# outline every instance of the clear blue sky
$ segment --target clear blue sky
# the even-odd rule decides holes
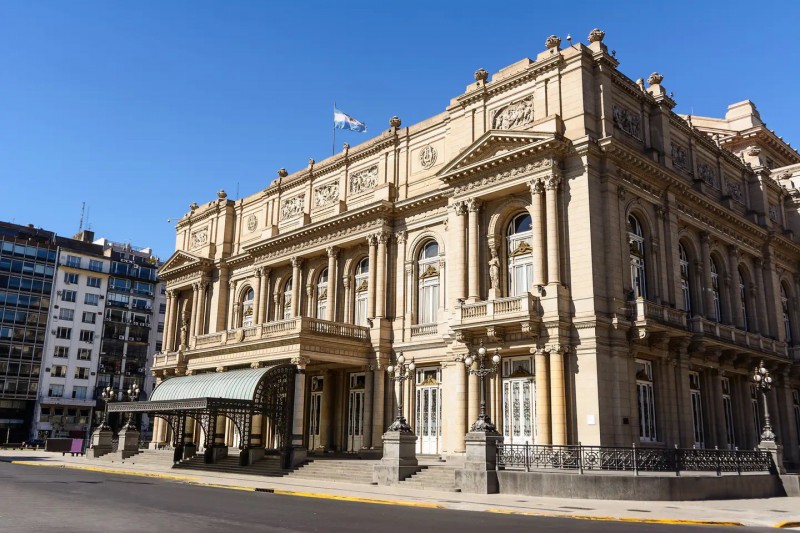
[[[678,112],[723,117],[727,104],[746,99],[754,100],[768,126],[796,146],[800,145],[797,93],[800,80],[799,2],[695,2],[584,2],[391,2],[144,1],[49,1],[5,0],[0,3],[0,183],[3,196],[0,220],[30,223],[68,236],[77,231],[82,201],[90,206],[90,223],[98,235],[153,248],[164,259],[174,250],[174,229],[165,219],[182,216],[190,203],[211,200],[219,188],[246,197],[267,185],[281,166],[294,171],[331,154],[332,102],[369,126],[369,134],[339,132],[336,143],[358,143],[387,128],[389,118],[396,113],[408,125],[438,113],[473,80],[473,72],[481,66],[491,72],[543,50],[546,36],[554,34],[583,41],[594,26],[606,30],[606,44],[617,52],[621,70],[635,80],[656,70],[665,75],[664,86],[675,93]]]

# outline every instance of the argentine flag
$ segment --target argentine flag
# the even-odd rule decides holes
[[[361,132],[366,132],[367,128],[365,124],[341,111],[338,108],[334,107],[334,127],[340,129]]]

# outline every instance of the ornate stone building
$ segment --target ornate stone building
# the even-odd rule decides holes
[[[268,188],[233,202],[221,190],[215,200],[192,207],[177,225],[176,251],[159,272],[168,287],[165,341],[153,367],[157,379],[290,363],[302,370],[295,381],[292,444],[310,450],[379,451],[397,398],[384,369],[400,351],[417,365],[415,379],[405,382],[405,414],[419,438],[418,452],[454,457],[465,452],[464,436],[479,410],[479,381],[466,373],[463,358],[481,342],[502,355],[499,373],[488,380],[488,410],[508,443],[631,445],[751,448],[758,442],[762,411],[749,377],[762,358],[777,382],[768,400],[774,424],[788,461],[798,462],[800,437],[798,283],[800,219],[800,155],[765,126],[750,101],[731,105],[724,119],[680,116],[658,73],[636,82],[621,73],[599,30],[593,30],[588,43],[561,48],[558,37],[548,38],[545,51],[489,75],[485,70],[438,115],[406,128],[396,116],[380,136],[291,174],[281,169]],[[268,447],[273,440],[268,420],[254,422],[249,443]],[[155,441],[167,439],[167,426],[157,423]],[[228,423],[226,441],[234,444],[237,425]]]

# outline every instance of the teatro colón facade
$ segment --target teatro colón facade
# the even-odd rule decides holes
[[[766,125],[751,101],[735,103],[719,118],[679,115],[659,73],[634,81],[620,71],[617,57],[605,47],[603,31],[593,30],[585,42],[561,48],[560,38],[550,37],[541,52],[491,74],[484,70],[437,115],[410,126],[393,116],[381,135],[291,173],[282,168],[267,187],[234,202],[221,190],[214,199],[193,204],[176,226],[176,250],[158,273],[167,285],[167,310],[162,353],[156,354],[152,369],[159,384],[150,401],[161,410],[154,429],[153,447],[179,441],[200,451],[216,447],[288,452],[296,463],[308,454],[332,452],[378,457],[403,386],[403,411],[417,438],[417,453],[456,460],[465,453],[465,434],[479,413],[480,386],[462,362],[482,344],[501,358],[497,371],[486,379],[486,410],[507,443],[751,449],[759,442],[764,412],[751,375],[761,360],[775,381],[767,405],[788,465],[800,462],[800,323],[798,319],[800,248],[800,155]],[[412,378],[397,384],[385,371],[400,353],[415,364]]]

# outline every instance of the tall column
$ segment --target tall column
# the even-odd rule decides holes
[[[561,280],[560,273],[560,239],[559,224],[558,191],[561,179],[559,175],[555,174],[546,179],[545,183],[547,207],[546,211],[547,223],[547,263],[548,283],[553,284],[560,284]]]
[[[552,444],[557,445],[567,445],[566,408],[565,383],[564,376],[564,352],[567,346],[557,345],[548,345],[550,352],[549,370],[550,372],[551,412]]]
[[[703,265],[704,284],[703,288],[705,317],[706,319],[719,321],[720,317],[716,317],[713,297],[711,273],[710,239],[708,233],[703,232],[701,235],[701,249]]]
[[[384,425],[385,378],[385,369],[379,368],[373,372],[372,419],[372,441],[371,448],[376,449],[382,449],[382,435],[386,429]]]
[[[714,423],[716,445],[721,449],[728,449],[727,436],[727,423],[722,395],[722,385],[723,373],[718,369],[710,369],[708,373],[712,387],[711,390],[712,397],[709,404],[712,405],[715,412]]]
[[[262,268],[261,278],[262,276],[261,285],[261,301],[257,318],[259,325],[268,322],[270,298],[269,297],[271,290],[269,276],[271,271],[267,268]]]
[[[304,444],[306,379],[306,366],[310,362],[308,358],[302,357],[295,357],[290,362],[298,367],[295,375],[294,398],[294,402],[292,424],[292,433],[291,438],[292,448],[303,448]]]
[[[397,252],[395,268],[396,275],[396,295],[394,316],[399,320],[399,331],[404,335],[407,308],[406,305],[406,270],[405,266],[406,250],[405,246],[406,240],[406,232],[402,231],[395,234],[395,239],[397,246]],[[396,340],[403,340],[402,336],[401,338]]]
[[[254,288],[253,317],[253,324],[260,324],[260,319],[262,295],[262,278],[263,268],[260,267],[255,269],[254,274],[255,279],[253,280]]]
[[[333,389],[332,374],[330,370],[326,370],[323,375],[323,385],[322,398],[320,410],[320,424],[319,428],[320,442],[326,451],[331,449],[330,442],[331,442],[330,433],[333,403]],[[329,275],[329,280],[331,279]]]
[[[765,297],[763,259],[759,258],[754,259],[755,271],[754,275],[757,288],[756,295],[758,308],[755,314],[758,318],[758,333],[767,337],[770,333],[770,328]]]
[[[448,226],[452,228],[452,238],[448,240],[448,248],[449,252],[453,257],[448,262],[449,269],[446,275],[449,280],[450,290],[450,295],[449,299],[454,307],[457,305],[457,301],[466,297],[467,293],[466,287],[465,256],[466,243],[465,242],[465,223],[464,216],[467,212],[467,207],[466,202],[460,201],[452,204],[452,224]]]
[[[327,300],[327,315],[326,319],[330,321],[335,321],[336,317],[336,308],[337,304],[336,300],[338,276],[337,269],[337,258],[340,250],[336,247],[327,247],[328,259],[328,277]]]
[[[538,347],[531,350],[534,352],[535,374],[536,400],[536,419],[538,440],[537,444],[552,444],[551,432],[550,399],[549,368],[547,355],[545,351],[542,347]]]
[[[467,395],[468,399],[467,408],[467,419],[466,421],[468,429],[476,421],[479,414],[479,403],[480,405],[479,389],[480,385],[478,376],[474,374],[468,374],[467,381]],[[476,368],[476,363],[473,363],[472,369]]]
[[[345,275],[342,279],[342,284],[343,288],[344,298],[343,312],[344,314],[342,322],[349,323],[353,323],[353,316],[352,305],[353,295],[350,289],[350,277]]]
[[[192,304],[191,311],[190,332],[190,336],[194,336],[197,335],[197,327],[199,316],[199,294],[200,290],[199,283],[192,283]]]
[[[448,421],[448,425],[453,438],[451,451],[454,453],[464,453],[466,450],[465,436],[468,429],[467,418],[467,388],[466,369],[464,365],[464,355],[459,355],[454,358],[455,364],[454,396],[455,400],[453,404],[453,416]]]
[[[745,318],[742,313],[739,280],[739,272],[738,268],[739,262],[739,249],[735,246],[730,246],[728,250],[729,252],[728,263],[731,280],[729,295],[729,299],[731,303],[732,316],[732,320],[735,326],[741,329],[744,329]]]
[[[468,297],[470,301],[476,301],[480,299],[480,259],[479,216],[482,205],[481,201],[475,198],[468,199],[468,239],[469,245],[468,252],[469,256],[468,265]]]
[[[531,211],[533,246],[533,258],[534,262],[533,283],[536,286],[541,286],[546,284],[546,268],[545,259],[546,255],[545,246],[545,239],[543,223],[544,199],[544,183],[541,178],[537,178],[528,183],[532,196]]]
[[[173,350],[173,343],[172,332],[174,328],[175,316],[176,311],[175,307],[176,299],[174,290],[170,289],[166,291],[167,304],[166,307],[165,321],[162,346],[162,351],[167,352]]]
[[[228,318],[226,329],[233,329],[239,326],[238,319],[240,316],[241,309],[240,302],[236,298],[236,289],[238,280],[234,280],[229,283],[228,305],[229,309]]]
[[[370,318],[374,318],[376,310],[375,299],[376,301],[376,262],[378,238],[378,234],[371,234],[367,238],[369,248],[368,259],[368,292],[367,313]]]
[[[300,302],[302,298],[301,289],[301,271],[302,259],[298,257],[292,257],[291,262],[293,268],[292,281],[292,287],[291,316],[296,317],[300,315]]]
[[[227,328],[225,324],[228,306],[229,282],[229,270],[225,267],[221,267],[219,273],[219,285],[218,300],[216,314],[216,325],[215,323],[213,332],[223,331]]]
[[[364,408],[363,417],[363,426],[362,447],[366,449],[370,448],[372,444],[373,428],[372,406],[373,402],[373,385],[375,372],[370,365],[365,370]]]
[[[375,287],[375,318],[381,318],[385,317],[386,296],[386,283],[387,247],[387,243],[389,239],[389,233],[382,232],[378,234],[377,257],[377,265],[375,279],[376,280]],[[370,272],[372,269],[372,265],[370,265]]]

